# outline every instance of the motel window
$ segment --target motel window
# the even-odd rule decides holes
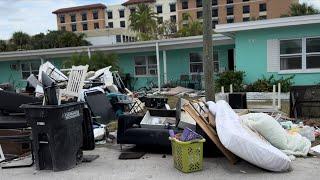
[[[163,12],[162,9],[162,5],[157,5],[156,7],[157,13],[162,13]]]
[[[182,3],[182,9],[188,9],[188,0],[183,0]]]
[[[263,4],[259,4],[259,8],[260,12],[263,12],[267,10],[267,6],[266,3],[261,3]]]
[[[108,28],[113,28],[113,22],[108,22]]]
[[[94,29],[99,29],[99,23],[97,22],[95,23],[94,24]]]
[[[250,21],[250,17],[244,17],[243,20],[243,22],[247,22]]]
[[[227,15],[230,16],[228,15],[233,15],[234,13],[234,8],[232,7],[227,7]]]
[[[113,19],[113,15],[112,11],[108,11],[107,13],[108,19]]]
[[[171,4],[170,5],[170,12],[175,12],[176,10],[176,5],[177,4],[173,3]]]
[[[233,0],[227,0],[227,4],[232,4],[233,2]]]
[[[202,74],[203,72],[203,58],[202,53],[191,53],[189,54],[190,62],[190,74]],[[219,64],[218,55],[216,52],[213,54],[214,60],[214,72],[219,72]]]
[[[120,21],[120,26],[121,28],[125,28],[126,24],[125,26],[125,21]]]
[[[170,21],[174,23],[176,22],[176,15],[172,15],[171,17],[170,15]]]
[[[309,69],[320,68],[320,38],[307,38],[306,41],[306,68]]]
[[[64,15],[60,15],[59,19],[60,17],[60,23],[65,23],[65,16]]]
[[[218,20],[212,20],[212,28],[214,29],[217,24],[218,24]]]
[[[76,24],[72,24],[71,26],[71,30],[74,32],[77,31],[77,25]]]
[[[152,55],[153,56],[136,56],[134,57],[135,65],[135,75],[138,76],[152,76],[157,75],[157,63],[156,56]]]
[[[234,19],[232,18],[228,18],[227,21],[227,23],[234,23]]]
[[[121,43],[121,35],[116,35],[116,41],[117,43]]]
[[[76,22],[76,16],[77,15],[73,14],[71,16],[70,14],[71,22]]]
[[[212,11],[212,17],[218,17],[218,8],[213,8]]]
[[[88,29],[88,24],[87,23],[83,23],[82,25],[83,31],[87,31]]]
[[[94,10],[93,13],[93,19],[99,19],[99,17],[98,10]]]
[[[202,7],[202,0],[196,0],[196,7]]]
[[[82,13],[82,21],[86,21],[87,19],[87,13]]]
[[[130,9],[130,14],[132,14],[136,12],[136,8],[132,7]]]
[[[285,70],[302,69],[302,39],[294,39],[292,40],[281,40],[280,43],[280,70]]]
[[[219,0],[212,0],[212,6],[215,6],[219,3],[217,1]]]
[[[125,16],[125,12],[122,8],[122,10],[119,10],[119,16],[120,18],[124,18]]]
[[[197,19],[202,19],[203,17],[203,12],[202,11],[198,11],[197,14]]]
[[[24,63],[19,64],[21,65],[21,69],[22,77],[23,79],[27,79],[31,74],[38,75],[39,73],[39,68],[41,63],[39,62],[28,62]]]
[[[244,6],[243,7],[243,12],[244,14],[249,13],[250,13],[250,6],[248,5]]]
[[[66,26],[61,26],[61,31],[66,31]]]

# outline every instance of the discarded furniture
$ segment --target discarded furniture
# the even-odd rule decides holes
[[[86,77],[87,71],[89,66],[87,65],[85,66],[72,66],[72,68],[69,75],[68,82],[66,89],[62,90],[60,90],[59,95],[59,104],[61,104],[61,96],[65,95],[66,96],[77,97],[79,101],[79,99],[82,88],[83,89],[85,77]]]
[[[320,116],[320,110],[319,112],[320,104],[320,85],[311,85],[309,86],[293,86],[290,91],[290,117],[295,118],[319,118]]]
[[[12,168],[31,167],[34,163],[34,158],[32,146],[32,140],[30,131],[24,129],[28,127],[24,116],[18,115],[20,116],[0,116],[0,143],[2,147],[1,149],[5,155],[8,155],[12,157],[8,159],[4,159],[4,161],[7,161],[14,158],[18,158],[21,155],[31,151],[31,163],[19,165],[14,165],[4,166],[1,168],[5,169]]]
[[[247,104],[246,93],[229,93],[229,98],[228,96],[229,101],[229,105],[234,109],[247,109]]]
[[[140,145],[157,146],[170,148],[171,144],[168,138],[169,136],[169,130],[167,127],[159,128],[144,128],[141,126],[141,122],[143,118],[143,116],[137,115],[121,115],[118,120],[117,142],[119,144],[131,144]],[[177,133],[182,132],[182,131],[177,128],[172,129]]]
[[[0,111],[4,114],[8,115],[10,113],[23,113],[23,110],[19,107],[23,104],[30,103],[42,102],[40,98],[35,98],[35,97],[17,93],[16,92],[0,90]]]
[[[145,97],[146,98],[143,98],[144,103],[145,101],[145,107],[150,108],[161,109],[165,109],[165,104],[167,104],[168,100],[168,98],[162,97]]]
[[[215,129],[215,121],[214,117],[210,112],[205,118],[197,109],[192,103],[188,103],[190,104],[185,104],[183,107],[186,112],[190,114],[190,115],[207,135],[210,139],[218,148],[227,158],[230,162],[231,164],[235,164],[238,160],[236,156],[231,152],[224,147],[221,142]]]
[[[202,75],[200,74],[192,74],[191,77],[191,82],[189,83],[193,84],[194,88],[194,89],[201,90],[202,88]]]
[[[180,75],[180,78],[177,83],[178,85],[184,87],[188,87],[188,86],[190,82],[190,76],[186,74],[182,74],[184,75]]]
[[[36,169],[40,170],[47,169],[45,170],[61,171],[73,168],[78,163],[82,161],[82,152],[81,148],[83,145],[83,133],[82,129],[83,117],[83,103],[74,102],[69,104],[43,106],[39,104],[25,104],[21,106],[25,111],[28,123],[32,127],[33,150],[35,155]]]
[[[107,98],[105,94],[100,91],[96,90],[92,90],[94,91],[89,91],[85,92],[85,100],[92,114],[93,119],[98,122],[104,124],[106,124],[110,122],[111,121],[116,119],[116,115],[112,106],[110,102]]]
[[[116,114],[116,117],[118,117],[125,112],[130,112],[133,107],[133,103],[132,101],[127,95],[119,93],[108,93],[107,96],[108,99],[112,105],[114,110]]]

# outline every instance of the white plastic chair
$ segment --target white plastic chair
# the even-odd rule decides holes
[[[77,97],[79,102],[80,96],[80,94],[83,88],[86,75],[87,75],[88,68],[89,66],[87,65],[85,66],[72,66],[72,68],[69,75],[68,82],[66,89],[62,90],[60,90],[59,97],[59,104],[61,104],[61,96],[66,96]]]

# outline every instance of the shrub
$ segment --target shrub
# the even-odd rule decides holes
[[[230,91],[230,84],[234,85],[233,86],[233,90],[239,92],[244,90],[243,87],[243,81],[245,76],[245,72],[241,71],[227,71],[219,74],[217,79],[216,80],[216,90],[218,93],[223,85],[225,89],[225,91]]]
[[[246,91],[259,92],[271,92],[273,89],[273,85],[277,85],[279,82],[281,85],[281,91],[284,92],[289,92],[292,85],[293,85],[293,81],[294,76],[289,76],[291,77],[285,78],[281,77],[280,79],[276,79],[275,80],[274,75],[272,75],[268,78],[264,76],[253,83],[247,86]]]

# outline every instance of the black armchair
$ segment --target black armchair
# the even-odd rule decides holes
[[[163,128],[163,129],[141,128],[140,124],[141,120],[142,122],[143,116],[133,115],[121,115],[118,120],[118,124],[117,141],[118,144],[128,144],[143,145],[158,146],[169,147],[171,146],[171,142],[169,140],[169,129]],[[177,129],[174,129],[175,133],[181,132]]]

